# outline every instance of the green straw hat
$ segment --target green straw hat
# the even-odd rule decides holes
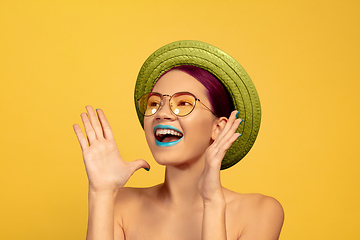
[[[144,117],[138,109],[137,100],[146,93],[150,92],[157,81],[165,72],[177,66],[184,65],[192,65],[203,69],[209,72],[217,78],[225,87],[229,93],[234,105],[235,109],[240,111],[238,117],[243,120],[236,132],[243,134],[232,144],[226,153],[221,165],[222,170],[230,167],[238,162],[249,152],[255,141],[259,131],[261,119],[261,110],[260,101],[254,85],[247,73],[237,61],[225,52],[209,44],[200,41],[184,40],[171,43],[162,47],[149,56],[140,69],[135,87],[134,97],[136,109],[140,123],[144,128]]]

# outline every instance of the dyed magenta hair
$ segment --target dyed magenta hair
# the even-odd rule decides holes
[[[207,93],[211,107],[212,111],[219,117],[224,116],[228,118],[233,110],[234,110],[234,106],[232,101],[228,93],[225,88],[222,84],[217,78],[207,71],[201,68],[195,66],[187,65],[182,65],[173,68],[167,71],[166,73],[173,70],[179,70],[184,72],[188,74],[196,79],[207,89]]]

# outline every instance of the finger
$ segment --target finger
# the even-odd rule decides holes
[[[239,133],[235,133],[226,141],[222,142],[221,146],[220,144],[220,148],[217,152],[216,155],[220,157],[221,157],[221,159],[223,158],[226,152],[230,147],[236,140],[241,134]]]
[[[101,109],[98,109],[96,110],[101,124],[105,139],[111,139],[115,138],[113,136],[112,130],[108,121],[104,113]]]
[[[96,114],[96,113],[92,107],[93,106],[86,106],[86,110],[87,110],[89,116],[90,122],[95,132],[97,140],[98,139],[104,138],[101,126],[99,122],[99,120]]]
[[[241,123],[242,119],[236,119],[233,123],[228,130],[228,132],[223,135],[223,136],[218,139],[216,140],[218,140],[217,145],[221,145],[220,146],[229,140],[235,133],[238,128],[240,123]]]
[[[214,145],[218,145],[222,140],[222,139],[226,138],[226,139],[234,133],[237,129],[242,120],[240,119],[236,119],[236,117],[237,111],[233,111],[230,116],[227,122],[222,130],[217,137],[214,142]]]
[[[213,168],[217,169],[220,168],[221,163],[226,153],[226,152],[237,138],[242,134],[239,133],[234,133],[225,143],[225,141],[220,145],[211,147],[211,149],[209,149],[208,158],[205,159],[207,160],[206,163],[210,166],[212,166],[209,168]]]
[[[88,143],[86,138],[83,133],[79,125],[78,124],[74,124],[73,127],[74,130],[78,140],[82,150],[83,152],[85,148],[86,149],[87,146],[88,148]]]
[[[233,123],[236,119],[236,114],[239,112],[237,111],[233,111],[230,116],[227,122],[222,130],[218,136],[216,140],[220,141],[219,140],[221,139],[227,134]]]
[[[85,113],[81,113],[81,118],[83,122],[85,130],[85,132],[89,142],[89,146],[90,145],[96,140],[96,135],[94,130],[90,122],[87,114]]]
[[[129,162],[129,164],[131,168],[132,173],[133,173],[139,169],[141,168],[148,169],[149,171],[150,167],[150,166],[145,160],[141,159],[138,159],[132,162]]]
[[[228,137],[235,133],[239,126],[242,121],[242,119],[236,119],[231,123],[230,121],[228,127],[227,132],[224,132],[223,137],[224,138],[230,138]]]

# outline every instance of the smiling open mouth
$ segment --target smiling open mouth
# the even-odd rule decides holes
[[[155,125],[154,132],[155,142],[157,146],[162,146],[167,147],[172,146],[176,144],[182,139],[183,135],[183,133],[181,133],[181,131],[172,126],[168,125],[157,125],[156,127]]]

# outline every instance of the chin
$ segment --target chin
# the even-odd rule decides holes
[[[163,166],[183,166],[192,165],[197,162],[200,161],[205,158],[205,151],[199,151],[199,149],[189,149],[185,150],[180,148],[176,149],[172,149],[168,148],[166,149],[158,147],[154,149],[150,149],[154,158],[157,163]]]
[[[161,165],[165,165],[165,166],[169,165],[173,165],[183,161],[183,156],[181,156],[180,151],[175,151],[171,148],[173,147],[166,147],[168,148],[155,146],[154,147],[150,147],[150,149],[155,160],[155,161]]]

